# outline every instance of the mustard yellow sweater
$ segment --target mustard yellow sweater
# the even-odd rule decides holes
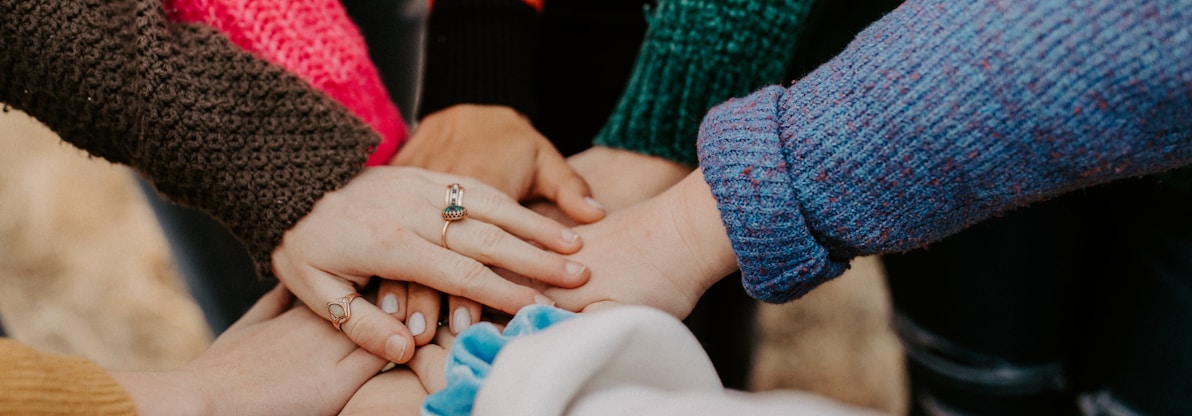
[[[40,352],[10,339],[0,339],[0,363],[4,363],[0,373],[0,413],[28,415],[49,414],[70,414],[120,415],[136,414],[135,405],[128,393],[106,372],[94,363],[83,358]]]

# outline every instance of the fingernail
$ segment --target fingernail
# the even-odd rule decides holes
[[[461,307],[456,309],[453,314],[452,323],[452,328],[457,335],[471,325],[471,316],[466,308]]]
[[[564,241],[570,243],[577,241],[580,237],[579,234],[574,231],[569,229],[565,229],[562,234]]]
[[[541,294],[534,294],[534,300],[535,304],[547,305],[551,306],[555,306],[555,301]]]
[[[601,203],[594,199],[590,197],[585,197],[585,202],[586,202],[591,206],[598,209],[603,210],[605,209],[603,205]]]
[[[381,309],[386,313],[390,314],[397,313],[398,309],[398,303],[395,294],[386,294],[382,299]]]
[[[426,329],[426,321],[424,315],[420,312],[416,312],[410,316],[407,323],[407,326],[413,336],[417,336],[423,334]]]
[[[568,262],[566,265],[566,271],[571,275],[578,275],[582,273],[587,267],[574,262]]]
[[[385,352],[388,356],[388,359],[393,362],[399,362],[403,356],[407,346],[406,340],[401,335],[393,335],[387,339],[385,346]]]

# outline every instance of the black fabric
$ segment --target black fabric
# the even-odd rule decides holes
[[[931,395],[968,414],[1060,414],[1057,406],[1073,407],[1076,394],[1105,389],[1137,411],[1147,414],[1191,414],[1192,368],[1192,217],[1192,196],[1145,178],[1110,184],[1018,210],[979,225],[922,250],[884,257],[892,296],[896,309],[926,329],[964,347],[1017,364],[1063,362],[1069,384],[1064,390],[1013,398],[987,391],[959,392],[945,380],[934,379],[913,362],[907,363],[915,393]],[[1007,407],[1019,402],[1020,408]]]
[[[538,119],[538,106],[533,97],[533,67],[537,48],[538,14],[533,8],[518,0],[438,0],[434,4],[427,26],[425,66],[422,99],[418,113],[422,117],[452,105],[464,103],[501,105],[510,107],[534,120]]]
[[[349,16],[358,27],[367,44],[370,58],[377,68],[386,89],[408,125],[414,125],[417,93],[422,62],[421,53],[427,10],[426,2],[422,0],[341,0]]]

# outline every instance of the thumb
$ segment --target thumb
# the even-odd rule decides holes
[[[578,223],[590,223],[601,219],[606,215],[603,207],[591,197],[591,191],[586,181],[575,172],[558,153],[539,156],[539,166],[535,180],[534,194],[553,201],[563,213]]]

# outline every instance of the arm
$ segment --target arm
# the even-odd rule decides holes
[[[695,152],[699,121],[710,107],[731,97],[744,95],[762,86],[780,82],[787,63],[795,52],[795,40],[807,17],[813,0],[718,1],[672,1],[662,0],[647,16],[649,26],[626,89],[607,122],[593,141],[596,146],[570,159],[577,172],[589,182],[593,196],[612,211],[657,195],[686,176],[697,162]]]
[[[1174,1],[1053,1],[1008,3],[922,0],[908,2],[860,34],[847,50],[788,89],[772,87],[712,110],[701,127],[701,163],[740,263],[748,292],[772,303],[789,300],[840,274],[854,256],[907,250],[935,241],[1003,210],[1093,184],[1170,169],[1192,162],[1192,94],[1192,41],[1192,14]]]
[[[415,134],[394,160],[393,164],[419,167],[478,178],[520,200],[539,197],[556,202],[567,215],[579,222],[590,222],[603,217],[603,211],[585,200],[591,194],[584,182],[568,165],[549,140],[536,130],[532,123],[536,110],[533,76],[535,69],[540,2],[523,2],[519,0],[439,0],[433,4],[428,29],[425,76],[419,113],[423,118]]]
[[[537,291],[508,283],[484,266],[489,264],[543,277],[567,287],[583,283],[588,272],[556,253],[576,251],[582,243],[562,226],[534,215],[486,186],[457,177],[404,168],[376,167],[362,170],[370,148],[377,143],[376,133],[341,106],[282,69],[243,51],[209,28],[168,22],[160,3],[151,0],[30,2],[0,0],[0,76],[0,101],[26,111],[51,127],[65,140],[97,156],[132,166],[174,201],[200,208],[216,217],[244,242],[263,276],[276,275],[321,317],[332,319],[327,302],[354,292],[372,277],[416,282],[509,312],[543,299]],[[345,334],[373,353],[403,363],[412,353],[412,337],[399,321],[366,304],[356,306],[356,316],[344,325]],[[473,216],[452,229],[453,252],[440,247],[444,187],[456,181],[467,184]]]
[[[288,414],[309,412],[328,414],[338,411],[355,391],[384,365],[384,361],[360,349],[304,308],[290,309],[290,296],[280,287],[266,295],[197,359],[181,369],[157,372],[105,372],[85,359],[40,353],[12,341],[0,340],[0,359],[6,368],[0,377],[0,408],[17,413],[89,414]]]
[[[213,30],[200,26],[169,23],[159,2],[145,0],[28,2],[0,0],[0,39],[0,101],[21,109],[44,123],[69,142],[97,156],[135,168],[174,202],[197,207],[222,220],[244,243],[257,262],[259,273],[271,275],[270,253],[280,241],[283,233],[307,213],[324,193],[342,186],[362,168],[370,147],[378,142],[377,134],[338,105],[280,68],[245,54]]]

